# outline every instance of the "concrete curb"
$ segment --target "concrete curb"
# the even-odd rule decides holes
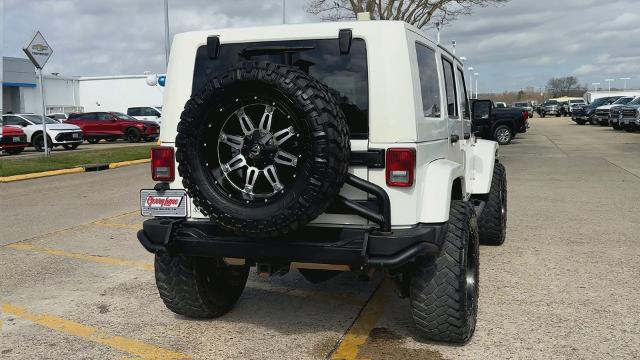
[[[5,183],[47,177],[68,174],[99,171],[146,163],[150,162],[150,159],[138,159],[140,160],[135,160],[104,164],[89,164],[73,168],[48,171],[33,173],[9,176],[4,177],[0,177],[0,183]]]

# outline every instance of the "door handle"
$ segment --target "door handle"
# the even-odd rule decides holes
[[[459,136],[456,134],[451,134],[450,137],[450,141],[452,144],[458,142],[459,140]]]
[[[464,139],[466,140],[470,139],[471,135],[470,133],[464,133]]]

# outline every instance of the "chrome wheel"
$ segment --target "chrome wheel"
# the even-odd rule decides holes
[[[511,138],[511,132],[508,128],[504,127],[497,130],[495,136],[496,134],[496,140],[501,144],[505,144],[509,142]]]
[[[296,178],[298,165],[302,156],[302,150],[298,143],[299,133],[293,115],[287,108],[272,101],[267,102],[255,97],[252,102],[244,104],[237,99],[238,105],[232,107],[218,131],[209,125],[212,131],[206,138],[211,139],[215,136],[216,142],[215,151],[208,150],[206,141],[203,146],[207,163],[205,164],[211,171],[215,179],[214,184],[230,198],[247,203],[268,202],[291,186]]]

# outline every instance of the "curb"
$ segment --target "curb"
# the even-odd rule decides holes
[[[60,175],[81,173],[86,172],[92,172],[118,168],[128,166],[146,163],[150,162],[150,159],[138,159],[140,160],[135,160],[104,164],[89,164],[73,168],[48,171],[34,173],[24,174],[2,177],[0,177],[0,183],[4,183],[27,180]]]

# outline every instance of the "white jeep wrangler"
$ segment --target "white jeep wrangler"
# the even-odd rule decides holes
[[[155,217],[145,221],[137,237],[145,248],[155,254],[155,274],[160,295],[169,310],[188,317],[207,318],[221,316],[231,309],[241,295],[251,266],[262,274],[283,274],[295,267],[311,282],[323,281],[342,271],[356,271],[366,275],[379,269],[396,282],[400,295],[408,297],[414,321],[426,339],[462,343],[469,341],[475,329],[478,301],[479,243],[503,244],[506,227],[506,180],[504,167],[496,161],[497,143],[476,139],[473,130],[461,62],[413,26],[393,21],[363,21],[228,29],[183,33],[174,37],[164,96],[164,122],[160,137],[162,146],[152,149],[152,177],[158,182],[153,190],[141,190],[142,215]]]

